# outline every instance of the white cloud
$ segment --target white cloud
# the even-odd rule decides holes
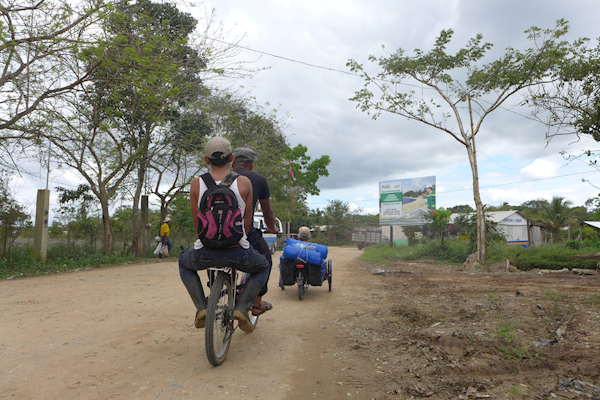
[[[483,201],[492,205],[499,205],[506,202],[512,205],[518,205],[530,200],[540,198],[544,198],[548,200],[553,196],[529,191],[525,192],[518,189],[487,189],[482,194]]]
[[[533,162],[520,170],[521,176],[526,179],[534,179],[549,178],[558,175],[558,169],[560,168],[560,164],[556,162],[542,159],[538,159]]]

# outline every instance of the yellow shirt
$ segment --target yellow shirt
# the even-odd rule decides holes
[[[169,224],[167,223],[163,223],[160,230],[160,235],[161,237],[166,236],[168,237],[170,232]]]

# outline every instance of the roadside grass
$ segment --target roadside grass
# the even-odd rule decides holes
[[[23,246],[12,249],[11,260],[4,259],[0,259],[0,279],[4,279],[20,277],[33,276],[49,273],[71,271],[79,269],[97,268],[107,266],[119,265],[127,263],[148,261],[148,258],[137,258],[132,254],[122,255],[115,254],[107,256],[101,251],[91,251],[89,248],[72,246],[70,250],[64,245],[57,245],[48,248],[47,255],[47,260],[45,263],[35,260],[33,256],[33,251],[31,246]],[[169,256],[176,257],[175,250]]]
[[[550,300],[556,302],[561,302],[569,298],[566,294],[553,292],[545,291],[543,291],[541,296],[543,299]]]
[[[527,349],[516,346],[516,337],[514,324],[510,321],[501,321],[498,325],[496,336],[499,342],[497,348],[507,359],[525,359],[531,357]]]
[[[600,292],[599,294],[595,294],[584,298],[583,297],[582,302],[592,304],[598,306],[600,306]]]
[[[497,294],[492,293],[488,294],[488,301],[491,303],[496,303],[496,302],[501,299],[496,295]]]
[[[510,263],[519,269],[527,271],[535,268],[544,269],[580,268],[585,269],[596,269],[597,260],[590,260],[571,258],[567,256],[582,254],[589,254],[590,248],[576,249],[568,248],[561,244],[550,244],[527,248],[516,246],[507,246],[504,242],[492,243],[488,246],[488,264],[494,264],[508,259]],[[443,247],[440,241],[431,241],[413,246],[392,246],[381,244],[366,247],[360,259],[369,262],[390,265],[399,260],[412,261],[422,259],[430,259],[449,264],[463,264],[471,253],[470,242],[463,240],[445,240]]]

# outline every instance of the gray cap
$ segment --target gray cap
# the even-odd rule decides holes
[[[205,155],[210,159],[219,159],[228,157],[232,152],[230,142],[226,139],[222,137],[213,137],[206,143],[205,148]]]
[[[254,162],[256,158],[256,152],[253,150],[249,148],[239,147],[240,148],[236,148],[233,152],[233,162]]]

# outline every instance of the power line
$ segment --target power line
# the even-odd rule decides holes
[[[251,47],[244,46],[205,36],[201,36],[206,39],[211,40],[228,45],[236,47],[253,52],[284,60],[290,62],[296,63],[314,68],[321,69],[344,74],[358,77],[363,78],[365,75],[360,74],[322,66],[298,60],[293,59],[286,57],[277,55],[263,51],[250,48]],[[370,78],[372,79],[395,84],[400,85],[421,89],[424,87],[416,85],[398,82],[391,81],[378,78]],[[431,90],[436,90],[428,87],[424,89]]]
[[[599,171],[586,171],[584,172],[579,172],[570,174],[560,175],[552,177],[534,179],[522,181],[498,184],[485,186],[480,186],[480,189],[483,189],[510,185],[526,183],[554,179],[558,178],[571,176],[592,173]],[[450,193],[454,193],[464,191],[471,191],[472,189],[471,187],[466,189],[461,189],[448,191],[444,191],[436,192],[439,194]],[[380,199],[366,199],[364,200],[350,200],[349,202],[353,203],[374,202],[378,202]],[[312,204],[325,204],[327,203],[314,202],[309,203]]]

